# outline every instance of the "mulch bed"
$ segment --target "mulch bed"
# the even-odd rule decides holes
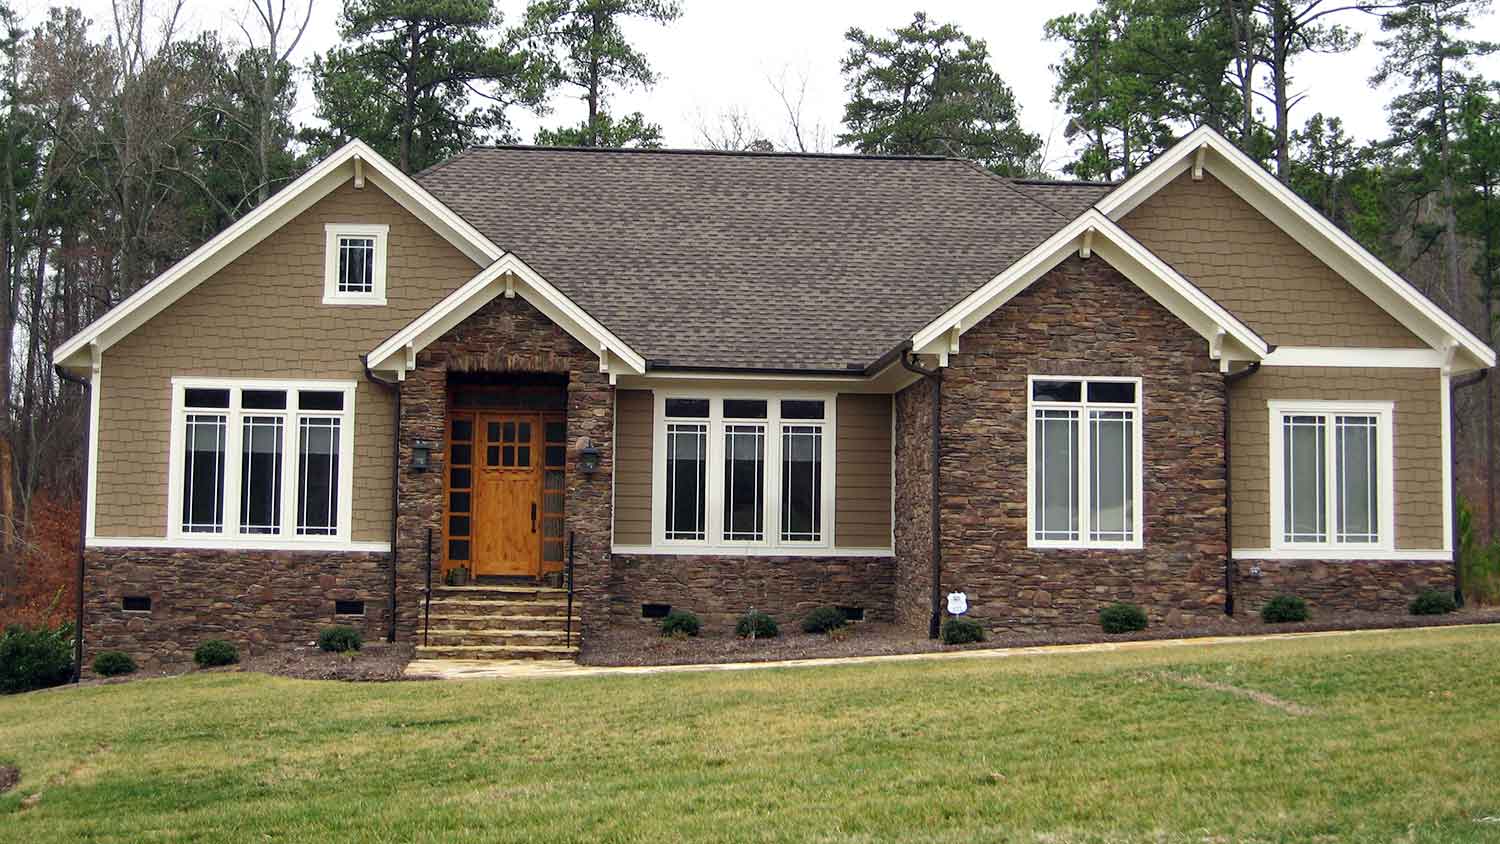
[[[10,765],[0,765],[0,795],[15,787],[20,778],[20,771],[16,766]]]
[[[389,643],[379,642],[366,642],[360,651],[344,653],[323,652],[315,646],[287,647],[243,658],[237,669],[299,679],[354,681],[394,681],[403,679],[403,672],[413,653],[413,644],[404,642]]]
[[[659,665],[749,662],[956,651],[976,649],[1323,631],[1446,626],[1500,622],[1500,608],[1464,609],[1446,616],[1413,616],[1405,614],[1368,612],[1343,613],[1336,619],[1267,625],[1257,618],[1231,619],[1188,627],[1161,627],[1128,634],[1106,635],[1096,627],[1067,627],[1018,632],[995,631],[983,642],[952,647],[927,638],[924,632],[888,624],[866,622],[848,626],[845,637],[804,634],[791,623],[783,623],[780,637],[752,641],[738,638],[728,631],[706,630],[697,638],[664,638],[654,626],[645,623],[615,624],[603,635],[583,642],[580,664],[602,666]]]

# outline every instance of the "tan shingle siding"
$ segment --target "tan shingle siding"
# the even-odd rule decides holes
[[[652,521],[652,479],[654,399],[651,390],[621,390],[616,393],[616,463],[614,479],[614,543],[624,545],[651,545]]]
[[[1416,348],[1424,345],[1416,336],[1209,173],[1198,183],[1186,172],[1130,212],[1121,222],[1122,227],[1274,345],[1294,346]]]
[[[1443,546],[1441,376],[1436,369],[1268,367],[1232,387],[1231,476],[1233,548],[1265,548],[1270,546],[1270,441],[1268,400],[1394,401],[1396,530],[1395,548],[1427,551]]]
[[[373,185],[357,192],[347,183],[278,230],[104,353],[101,394],[96,534],[103,536],[161,537],[165,535],[172,376],[358,380],[356,397],[354,486],[352,537],[357,541],[388,541],[393,399],[364,379],[360,357],[478,272],[473,262]],[[387,306],[323,306],[325,223],[384,223],[389,225]]]
[[[842,548],[886,548],[891,546],[891,427],[892,397],[887,395],[842,394],[837,397],[835,485],[835,545]]]

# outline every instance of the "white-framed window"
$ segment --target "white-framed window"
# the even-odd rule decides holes
[[[169,538],[220,541],[225,547],[284,539],[290,544],[348,542],[350,533],[355,382],[349,381],[281,381],[201,378],[173,378],[168,529]]]
[[[1320,548],[1390,550],[1394,549],[1393,402],[1269,401],[1272,547],[1278,549]]]
[[[1032,547],[1143,548],[1142,387],[1140,378],[1049,376],[1033,375],[1028,380],[1028,425],[1027,496],[1028,544]]]
[[[835,396],[828,394],[749,392],[724,395],[706,391],[657,391],[655,399],[656,464],[653,468],[653,534],[659,546],[689,546],[699,551],[822,548],[832,547]]]
[[[386,305],[386,270],[388,226],[367,224],[326,224],[325,229],[325,273],[324,304]]]

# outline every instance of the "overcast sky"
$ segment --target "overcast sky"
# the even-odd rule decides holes
[[[731,3],[726,0],[685,0],[683,17],[668,26],[633,22],[626,31],[662,76],[655,88],[617,93],[610,107],[615,114],[639,110],[663,126],[668,147],[702,147],[699,125],[715,123],[722,110],[734,108],[748,115],[763,135],[779,144],[785,133],[785,118],[768,78],[782,79],[794,88],[806,79],[805,122],[822,124],[829,139],[838,133],[845,93],[838,65],[846,50],[843,34],[852,25],[879,32],[910,21],[914,9],[923,8],[937,21],[958,23],[968,34],[987,41],[994,66],[1019,97],[1022,123],[1047,141],[1048,168],[1056,171],[1069,157],[1060,135],[1066,118],[1051,101],[1052,65],[1060,48],[1042,39],[1043,24],[1049,17],[1094,6],[1093,0],[990,0],[986,2],[891,0],[761,0],[755,3]],[[1367,35],[1358,50],[1346,55],[1305,57],[1295,66],[1296,86],[1307,96],[1292,114],[1296,126],[1317,111],[1342,117],[1350,133],[1364,140],[1383,135],[1388,91],[1372,91],[1366,80],[1379,60],[1377,21],[1372,17],[1350,12],[1341,20]],[[248,14],[246,0],[188,0],[185,24],[189,30],[216,29],[239,38],[238,22]],[[314,0],[312,21],[295,57],[301,64],[338,41],[337,18],[343,0]],[[583,115],[579,103],[555,97],[553,114],[540,118],[518,110],[511,116],[528,142],[537,126],[576,122]],[[110,21],[110,0],[77,0],[76,4],[102,26]],[[43,16],[47,2],[24,0],[16,5],[31,23]],[[1480,36],[1500,40],[1500,18],[1491,15],[1480,20]],[[499,0],[508,23],[517,23],[525,0]],[[313,106],[306,83],[298,105],[298,120],[312,121]],[[1492,56],[1480,67],[1489,78],[1500,78],[1500,56]]]

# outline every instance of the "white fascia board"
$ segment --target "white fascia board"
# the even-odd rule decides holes
[[[510,288],[595,353],[622,364],[635,374],[645,374],[645,359],[632,349],[513,253],[507,253],[373,350],[367,357],[368,366],[375,371],[406,371],[414,365],[408,353],[419,352],[496,297],[506,293],[504,277],[508,272],[522,283]]]
[[[360,140],[351,141],[137,291],[56,349],[53,362],[73,369],[88,366],[88,347],[97,341],[101,350],[107,349],[354,176],[354,162],[358,160],[369,167],[365,174],[381,189],[482,267],[501,255],[502,251],[411,179]]]
[[[1115,222],[1191,166],[1200,149],[1205,150],[1204,168],[1366,296],[1370,298],[1434,349],[1443,349],[1448,340],[1456,341],[1469,359],[1470,366],[1456,365],[1454,372],[1495,366],[1495,351],[1401,277],[1222,136],[1208,127],[1200,127],[1095,205]]]
[[[1236,359],[1259,360],[1271,351],[1262,338],[1134,239],[1101,212],[1091,209],[1053,235],[1010,267],[912,336],[913,349],[922,353],[941,353],[951,346],[955,328],[961,335],[1029,286],[1079,248],[1087,232],[1093,232],[1090,249],[1213,344],[1221,332],[1241,347],[1232,356]]]
[[[1422,348],[1355,348],[1333,347],[1301,347],[1279,346],[1263,359],[1262,364],[1268,367],[1330,367],[1442,369],[1446,364],[1446,356],[1437,350]]]

